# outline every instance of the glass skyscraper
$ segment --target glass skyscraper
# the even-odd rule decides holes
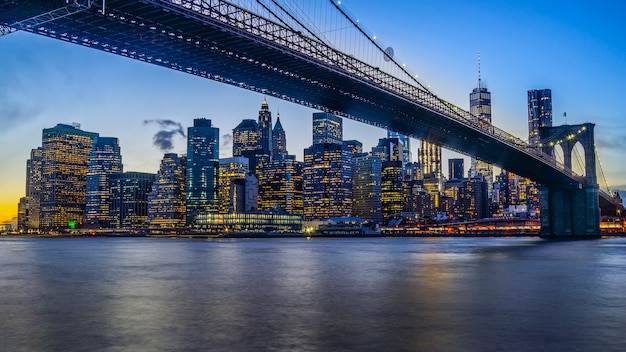
[[[320,112],[316,113],[313,113],[313,144],[329,143],[340,144],[343,142],[343,136],[342,121],[341,117],[336,116],[332,114],[324,112]]]
[[[553,120],[551,90],[549,89],[535,89],[531,90],[528,90],[528,115],[529,137],[529,144],[534,147],[539,145],[539,138],[538,131],[540,127],[552,127]]]
[[[199,119],[194,119],[194,126],[188,128],[186,180],[186,223],[189,227],[193,224],[197,215],[203,212],[217,212],[219,206],[217,189],[219,161],[219,128],[212,127],[211,120],[201,118]]]
[[[353,215],[367,220],[378,221],[382,220],[381,195],[381,184],[382,160],[379,156],[373,155],[369,154],[356,155],[353,160]]]
[[[148,222],[151,227],[167,228],[184,227],[186,220],[186,208],[185,203],[186,195],[185,190],[186,184],[185,180],[186,174],[186,156],[179,156],[175,153],[167,153],[164,156],[148,197]]]
[[[491,93],[484,87],[482,85],[479,70],[478,85],[470,94],[470,113],[477,118],[480,126],[484,128],[488,128],[492,125],[491,102]],[[471,177],[482,176],[487,183],[487,193],[491,199],[491,197],[493,186],[493,166],[472,156],[471,158],[470,175]]]
[[[148,226],[148,197],[153,183],[155,179],[155,174],[139,172],[125,172],[112,174],[110,180],[111,199],[110,214],[110,227],[120,229],[144,228]]]
[[[111,174],[123,172],[121,153],[117,138],[109,137],[97,137],[94,143],[90,158],[86,181],[86,226],[94,228],[109,228],[110,189],[109,184]]]
[[[262,154],[260,144],[260,131],[258,123],[252,119],[243,119],[233,130],[233,156],[238,157],[243,156],[244,153],[248,151],[253,151]]]
[[[72,125],[58,124],[52,128],[44,129],[42,133],[42,182],[40,216],[40,229],[45,230],[54,230],[78,227],[82,226],[85,217],[86,197],[86,178],[91,154],[94,142],[98,134],[81,130],[79,125]]]

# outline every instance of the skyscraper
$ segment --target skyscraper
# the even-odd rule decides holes
[[[233,157],[245,156],[243,154],[248,151],[252,151],[256,153],[262,154],[260,142],[260,131],[258,123],[252,119],[243,119],[233,130]]]
[[[539,138],[538,131],[540,127],[552,127],[552,106],[551,89],[534,89],[532,90],[528,90],[528,115],[529,137],[529,144],[532,146],[538,146],[539,142]]]
[[[341,144],[343,141],[343,136],[342,121],[341,117],[336,116],[332,114],[324,112],[320,112],[316,113],[313,113],[313,144],[330,143]]]
[[[272,133],[272,160],[278,160],[282,158],[287,155],[286,142],[286,135],[284,130],[280,121],[280,114],[277,114],[277,120],[273,128]]]
[[[244,179],[249,172],[249,162],[248,158],[242,157],[233,157],[231,158],[221,158],[219,161],[219,173],[218,182],[219,186],[218,190],[219,198],[219,212],[224,214],[235,212],[236,207],[233,202],[233,198],[231,196],[232,191],[231,188],[233,179]]]
[[[259,209],[263,211],[267,211],[277,207],[289,213],[296,214],[303,214],[303,163],[295,160],[295,155],[286,155],[280,160],[275,160],[264,166],[259,174]]]
[[[111,199],[110,214],[110,225],[112,228],[123,229],[140,228],[147,227],[148,223],[148,197],[153,183],[155,179],[155,174],[139,172],[124,172],[112,174],[110,180]]]
[[[391,215],[399,213],[403,211],[404,200],[403,197],[403,180],[402,173],[403,169],[401,160],[394,161],[388,161],[382,162],[381,185],[381,199],[382,215],[385,219]]]
[[[52,230],[78,227],[82,225],[85,217],[86,197],[86,177],[88,170],[90,156],[94,142],[98,134],[81,130],[78,124],[70,125],[58,124],[54,127],[42,130],[42,181],[40,219],[40,229],[45,230]]]
[[[109,228],[109,221],[110,193],[109,182],[112,174],[123,172],[122,159],[120,149],[117,138],[109,137],[96,137],[90,157],[86,181],[86,226],[94,228]]]
[[[271,157],[272,155],[272,149],[273,145],[272,140],[272,119],[268,104],[265,98],[264,99],[258,117],[258,123],[260,131],[260,146],[264,153]]]
[[[480,126],[485,127],[490,127],[492,123],[491,108],[491,93],[482,85],[480,69],[480,58],[479,56],[478,67],[478,85],[470,94],[470,113],[477,118]],[[472,156],[471,159],[470,176],[473,177],[481,175],[487,183],[487,193],[490,199],[491,197],[493,186],[493,166]]]
[[[440,197],[443,190],[443,180],[441,160],[442,158],[441,147],[427,141],[422,141],[422,145],[418,150],[418,156],[419,162],[422,168],[423,186],[431,196],[434,208],[437,209],[440,207]]]
[[[352,150],[342,141],[342,122],[341,118],[328,113],[313,113],[313,145],[304,150],[304,167],[303,186],[304,216],[306,220],[323,219],[333,217],[350,215],[352,211]]]
[[[437,145],[427,141],[422,141],[421,148],[418,149],[418,156],[419,162],[422,167],[422,172],[423,178],[441,178],[442,169],[441,164],[441,147]]]
[[[382,162],[381,158],[375,155],[368,153],[369,154],[356,155],[353,159],[353,215],[359,217],[369,220],[376,221],[382,220],[381,196],[381,184]]]
[[[402,149],[403,155],[402,159],[404,166],[408,163],[412,162],[412,156],[410,148],[410,139],[408,136],[395,132],[387,130],[387,138],[396,138],[399,140],[402,145]]]
[[[352,153],[345,145],[333,143],[317,143],[304,150],[304,172],[303,181],[304,215],[306,220],[322,220],[330,217],[347,216],[352,213]]]
[[[449,172],[449,178],[450,180],[457,179],[462,179],[464,176],[464,159],[450,159],[448,160]]]
[[[212,127],[210,119],[199,118],[201,119],[194,119],[194,126],[188,128],[187,154],[186,181],[186,223],[189,227],[193,224],[197,215],[202,212],[217,212],[218,208],[218,197],[217,188],[219,161],[219,128]]]
[[[39,231],[39,223],[42,181],[42,168],[43,152],[41,147],[36,149],[32,149],[30,159],[27,160],[26,183],[26,193],[24,198],[20,200],[20,204],[18,207],[18,230],[26,232]]]
[[[186,156],[179,156],[175,153],[166,153],[162,160],[157,174],[148,197],[148,222],[151,227],[167,228],[184,227],[186,222],[185,190],[186,184],[185,180],[186,174]]]

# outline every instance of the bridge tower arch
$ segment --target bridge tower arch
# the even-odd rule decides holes
[[[572,159],[575,146],[580,143],[584,151],[584,176],[574,177],[579,182],[546,184],[542,184],[540,190],[541,230],[540,235],[547,237],[561,237],[600,236],[600,229],[599,186],[597,181],[596,168],[596,159],[594,137],[594,130],[595,124],[587,123],[578,125],[565,125],[553,127],[543,127],[539,129],[540,142],[539,146],[543,152],[552,156],[556,145],[562,148],[565,170],[572,170]]]

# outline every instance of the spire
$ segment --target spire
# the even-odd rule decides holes
[[[264,98],[262,105],[262,109],[264,108],[268,108],[268,104],[265,95]]]
[[[277,113],[277,119],[273,129],[274,132],[281,131],[283,131],[284,130],[281,123],[280,122],[280,113]]]

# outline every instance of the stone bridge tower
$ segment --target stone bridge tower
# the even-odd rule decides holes
[[[554,146],[559,145],[563,150],[565,170],[572,170],[572,156],[575,145],[579,142],[584,150],[585,174],[577,176],[571,183],[542,185],[540,191],[541,230],[540,235],[547,237],[558,237],[583,236],[596,237],[600,235],[600,226],[599,189],[596,172],[596,159],[594,139],[594,130],[595,124],[586,123],[579,125],[565,125],[553,127],[543,127],[539,129],[540,144],[539,145],[544,153],[554,155]]]

